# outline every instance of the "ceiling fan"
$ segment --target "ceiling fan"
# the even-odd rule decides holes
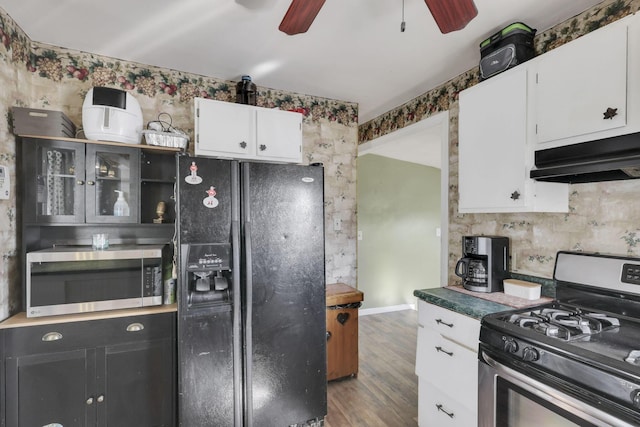
[[[441,32],[444,34],[464,28],[477,14],[477,9],[473,0],[425,0],[425,1]],[[279,30],[289,35],[293,35],[306,32],[309,28],[325,2],[325,0],[292,0],[291,4],[284,17],[279,27]]]

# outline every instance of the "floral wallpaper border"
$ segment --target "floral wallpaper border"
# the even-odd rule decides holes
[[[359,126],[359,145],[422,120],[436,113],[448,110],[451,103],[457,101],[459,92],[474,85],[479,82],[479,68],[476,67],[431,90],[419,96],[399,107],[375,118]],[[640,10],[640,6],[638,0],[622,0],[606,1],[543,33],[537,34],[534,40],[536,53],[539,55],[630,14]]]

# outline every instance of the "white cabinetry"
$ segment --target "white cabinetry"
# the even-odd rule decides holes
[[[478,366],[477,355],[480,321],[426,302],[418,300],[418,330],[416,364],[416,373],[419,378],[419,427],[435,426],[442,427],[467,427],[477,424],[477,412]]]
[[[624,21],[614,23],[588,34],[543,55],[533,63],[536,79],[534,112],[537,126],[536,137],[538,143],[543,143],[567,139],[623,127],[627,126],[627,79],[628,23]],[[582,139],[597,139],[594,134]]]
[[[527,141],[527,67],[522,65],[461,92],[459,99],[459,213],[480,212],[533,212],[537,211],[564,212],[568,211],[568,185],[562,184],[536,182],[529,178],[529,172],[533,164],[533,153]]]
[[[248,159],[295,163],[300,163],[302,159],[302,115],[299,113],[232,103],[196,98],[195,103],[195,154],[199,156],[206,156],[241,159]]]

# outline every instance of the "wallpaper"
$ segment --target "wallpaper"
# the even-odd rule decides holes
[[[0,165],[8,166],[12,182],[12,197],[8,200],[0,200],[0,251],[2,258],[0,269],[0,321],[19,310],[21,285],[18,248],[20,208],[15,196],[15,157],[16,143],[12,131],[10,107],[19,106],[63,111],[79,128],[82,123],[82,104],[87,91],[94,86],[105,86],[126,90],[136,98],[142,108],[144,123],[155,120],[161,112],[170,114],[173,125],[187,132],[193,141],[193,97],[200,97],[235,102],[235,82],[130,62],[33,42],[4,11],[0,8],[0,85],[3,89],[0,93],[0,109],[3,118],[0,122]],[[325,168],[325,258],[327,283],[341,282],[356,286],[356,212],[355,163],[357,151],[357,104],[262,87],[258,85],[258,106],[297,111],[303,114],[303,163],[322,162]],[[335,231],[332,226],[334,217],[341,220],[341,230]]]
[[[637,196],[640,189],[640,181],[636,180],[570,185],[569,212],[565,214],[539,213],[513,214],[458,214],[458,125],[458,95],[461,90],[477,84],[479,71],[476,67],[399,107],[359,126],[359,143],[363,143],[419,121],[437,112],[448,110],[450,118],[449,165],[449,252],[448,257],[450,284],[460,284],[459,278],[453,273],[456,261],[461,257],[461,236],[479,234],[509,236],[512,258],[511,270],[543,278],[552,278],[556,253],[560,250],[570,250],[640,256],[640,213]],[[606,0],[581,14],[537,35],[534,40],[536,53],[541,54],[627,15],[640,10],[640,0]]]

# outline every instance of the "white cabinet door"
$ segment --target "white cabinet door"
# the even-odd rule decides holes
[[[492,212],[522,209],[525,205],[527,170],[526,166],[527,106],[527,68],[518,67],[461,92],[459,99],[460,110],[459,115],[459,212]]]
[[[196,111],[195,124],[196,136],[195,155],[216,156],[234,158],[244,158],[255,156],[256,140],[255,111],[245,105],[202,99],[195,99],[195,106]]]
[[[256,153],[259,158],[267,160],[274,160],[291,161],[297,163],[302,162],[302,116],[300,113],[271,109],[257,109],[257,149]]]
[[[195,98],[195,132],[196,136],[195,155],[242,159],[265,160],[292,163],[300,163],[302,159],[302,115],[299,113],[205,99]]]
[[[627,122],[627,25],[612,25],[593,32],[545,54],[537,61],[537,76],[535,114],[537,129],[537,143],[548,142],[625,126]]]

